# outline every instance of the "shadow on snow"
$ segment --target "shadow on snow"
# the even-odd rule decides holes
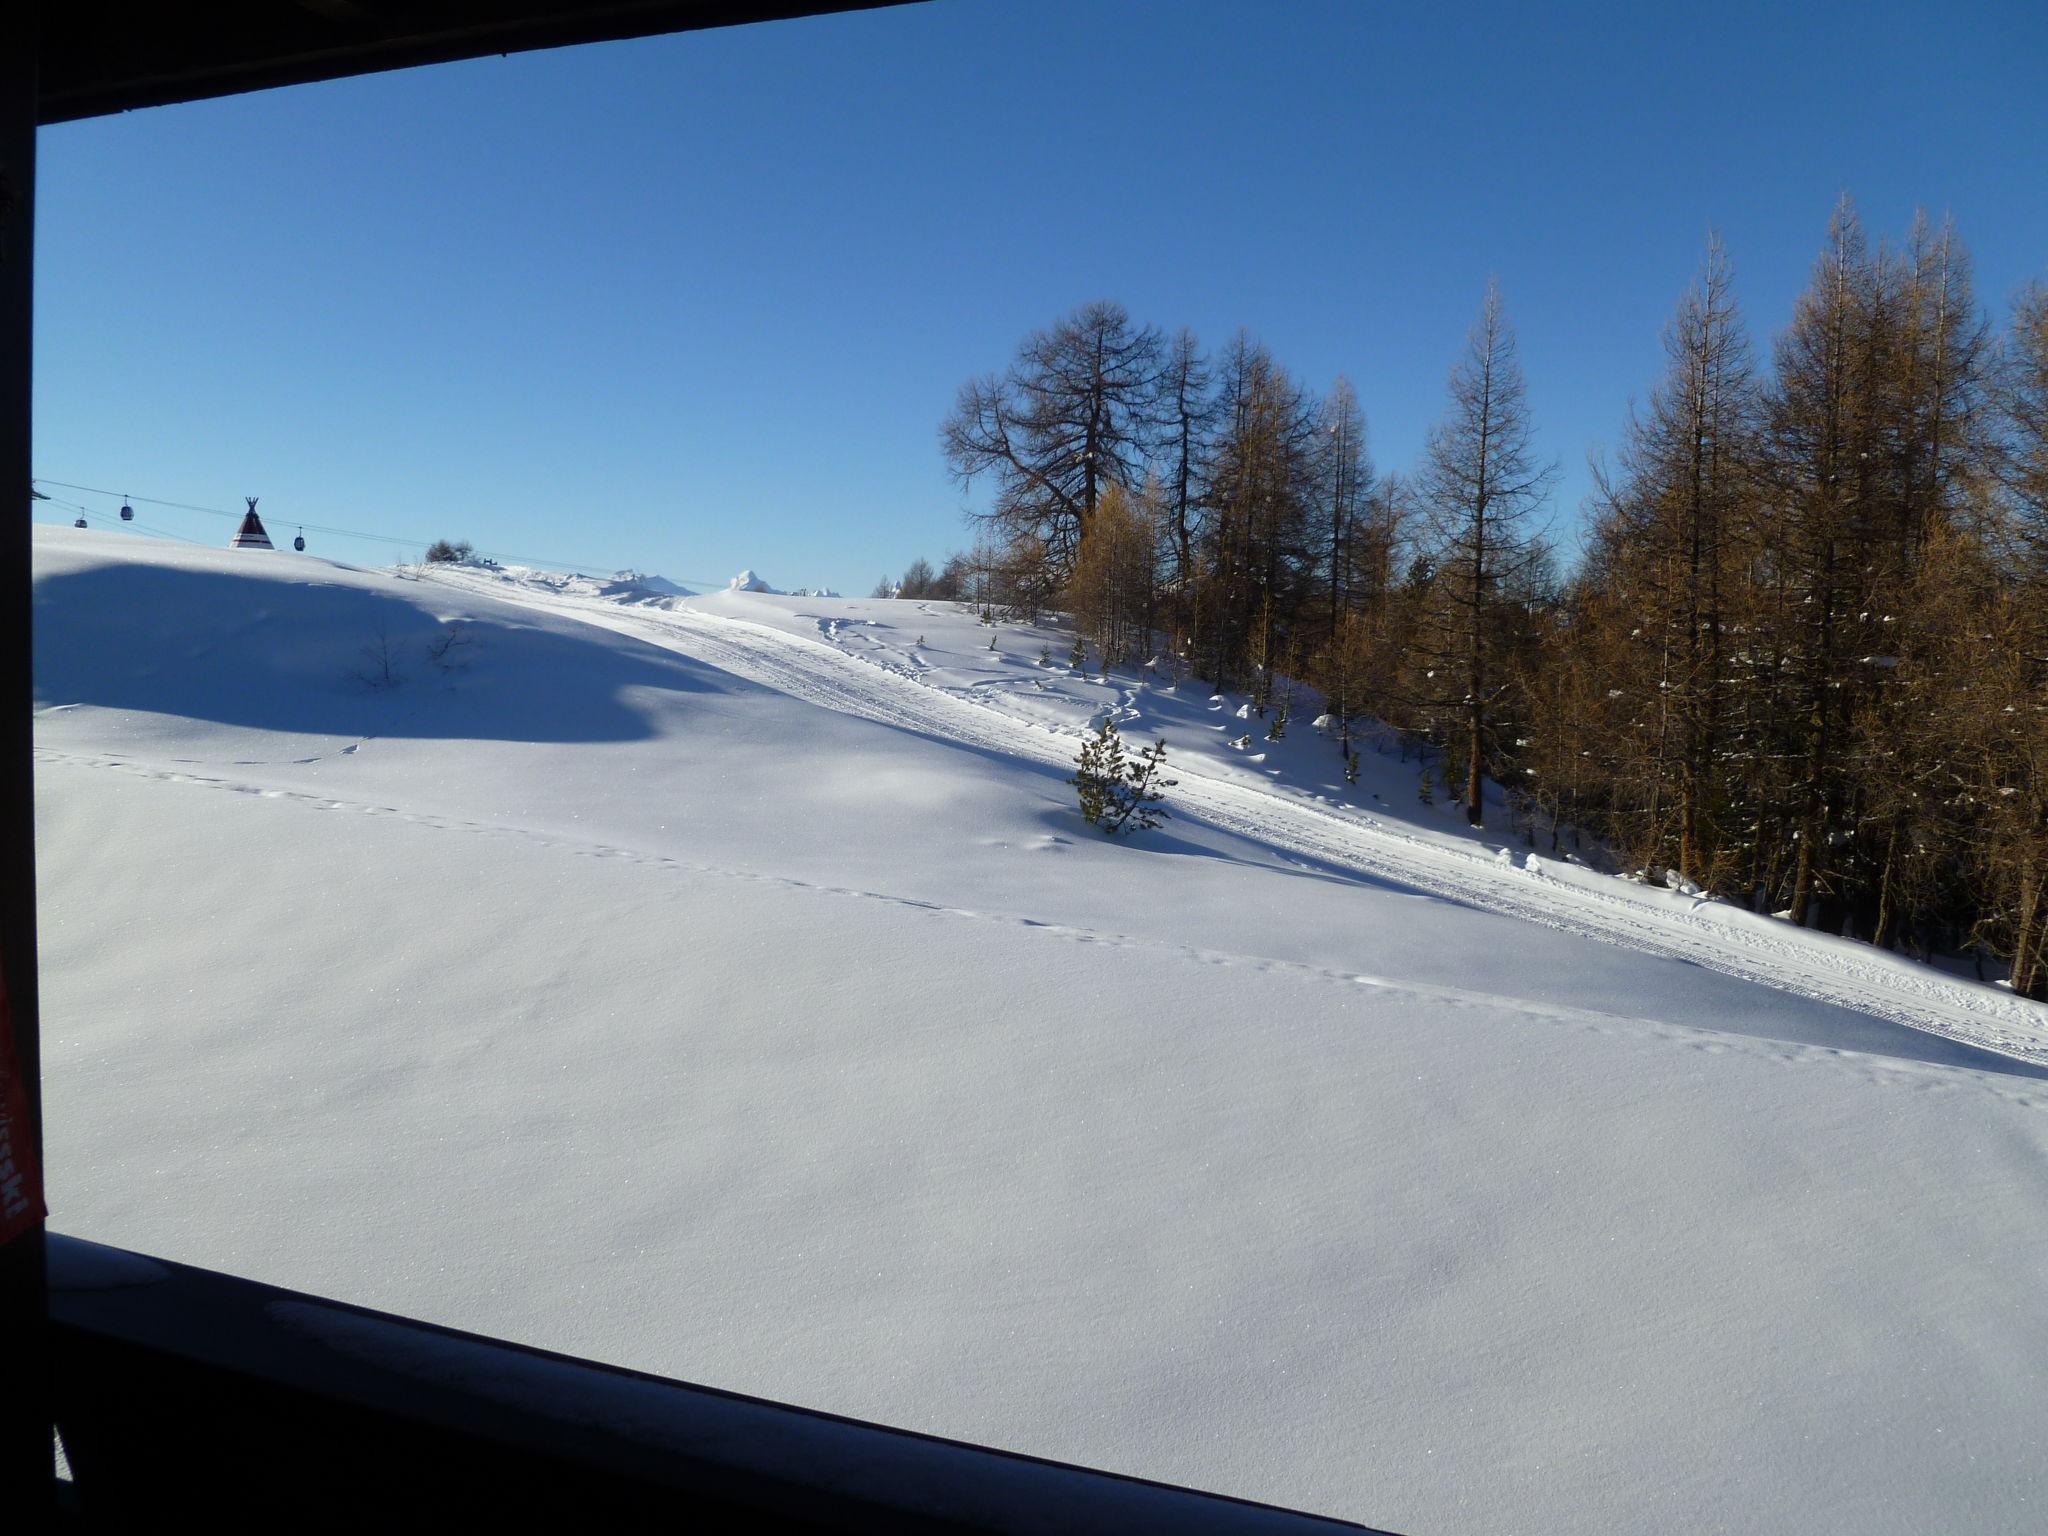
[[[600,631],[504,616],[458,617],[459,635],[438,660],[434,653],[451,632],[421,601],[316,579],[301,582],[136,564],[103,566],[45,578],[35,590],[35,695],[38,708],[72,704],[151,712],[283,733],[547,742],[641,741],[656,733],[647,713],[627,697],[633,689],[672,695],[734,692],[750,686],[698,662]]]

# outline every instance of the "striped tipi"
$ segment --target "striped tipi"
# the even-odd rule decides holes
[[[231,548],[251,548],[268,550],[274,548],[256,511],[257,497],[245,497],[248,509],[231,541]]]

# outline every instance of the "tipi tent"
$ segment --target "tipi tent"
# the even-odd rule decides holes
[[[251,548],[268,550],[274,548],[256,511],[257,498],[246,498],[248,509],[231,541],[231,548]]]

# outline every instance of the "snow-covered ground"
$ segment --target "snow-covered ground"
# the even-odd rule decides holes
[[[361,571],[286,553],[203,551],[110,534],[39,529],[37,682],[50,1200],[57,1229],[556,1348],[864,1417],[1422,1531],[2039,1529],[2048,1497],[2048,1010],[1885,954],[1512,849],[1416,801],[1413,765],[1369,754],[1356,787],[1302,712],[1279,743],[1191,679],[1068,671],[1069,635],[982,624],[951,605],[661,590],[511,570]],[[1171,748],[1174,821],[1127,845],[1084,829],[1065,781],[1083,729],[1104,709]]]

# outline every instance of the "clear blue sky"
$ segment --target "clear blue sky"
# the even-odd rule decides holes
[[[300,520],[409,537],[461,536],[512,554],[718,580],[749,564],[774,582],[864,591],[882,572],[965,543],[961,496],[945,477],[934,430],[963,378],[1004,364],[1022,333],[1095,296],[1217,344],[1245,325],[1318,390],[1343,371],[1356,381],[1382,468],[1413,462],[1489,273],[1498,275],[1519,332],[1541,441],[1566,471],[1556,499],[1567,527],[1588,482],[1584,467],[1657,372],[1657,335],[1713,224],[1724,232],[1760,351],[1785,320],[1839,192],[1852,191],[1872,232],[1902,230],[1916,205],[1955,213],[1994,316],[2022,281],[2048,275],[2048,7],[2035,3],[1572,5],[939,0],[898,10],[515,56],[167,108],[45,130],[39,160],[36,474],[215,507],[254,493],[282,537]],[[144,508],[158,528],[215,541],[220,520]],[[320,537],[323,553],[382,562],[393,551]]]

